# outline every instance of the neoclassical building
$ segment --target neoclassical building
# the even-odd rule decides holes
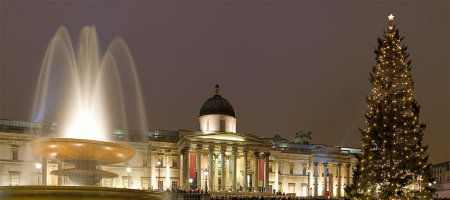
[[[164,190],[176,188],[188,189],[200,189],[215,193],[240,194],[260,194],[258,192],[281,192],[289,195],[302,196],[323,196],[328,195],[336,197],[344,197],[344,187],[351,183],[352,171],[356,161],[354,154],[359,153],[359,149],[303,143],[294,143],[276,134],[272,137],[259,137],[254,135],[237,132],[237,120],[233,107],[220,93],[220,87],[216,86],[214,96],[205,101],[200,110],[199,118],[199,130],[194,131],[186,130],[169,131],[165,130],[149,131],[128,131],[116,130],[112,133],[116,142],[134,147],[138,152],[130,161],[114,165],[101,166],[103,170],[110,171],[120,175],[115,178],[104,178],[99,186],[112,187],[122,187],[140,189],[159,189]],[[0,120],[0,185],[26,185],[35,184],[58,185],[72,185],[68,178],[54,176],[50,172],[57,169],[71,168],[71,165],[40,157],[32,152],[27,145],[28,141],[41,137],[51,137],[59,129],[53,124],[46,124],[8,120]]]

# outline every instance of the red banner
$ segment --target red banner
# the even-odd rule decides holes
[[[190,178],[196,178],[196,155],[194,154],[190,154]]]
[[[330,195],[332,191],[333,193],[333,178],[331,176],[327,179],[329,179],[329,186],[328,188]]]
[[[264,180],[264,159],[261,159],[260,157],[259,162],[259,180]]]

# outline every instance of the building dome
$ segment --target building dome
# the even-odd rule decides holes
[[[234,110],[231,104],[225,99],[220,95],[220,87],[216,84],[215,91],[215,95],[207,100],[202,106],[200,110],[199,119],[199,128],[204,134],[213,133],[229,132],[234,133],[236,132],[236,119]]]
[[[230,116],[235,117],[235,113],[233,108],[231,104],[224,98],[220,95],[220,88],[217,84],[215,88],[216,92],[214,96],[205,101],[200,110],[199,117],[206,115],[216,114],[221,115],[226,115]]]

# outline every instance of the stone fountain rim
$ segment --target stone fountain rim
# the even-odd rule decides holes
[[[68,196],[87,197],[85,199],[103,199],[107,198],[120,199],[128,199],[132,198],[139,199],[148,199],[157,200],[166,199],[167,194],[162,192],[143,190],[135,189],[102,187],[82,186],[27,186],[0,186],[0,197],[8,199],[28,199],[30,196],[33,199],[46,200],[52,197],[59,197],[56,199],[63,199]]]
[[[136,154],[136,150],[132,147],[125,145],[116,143],[94,140],[83,139],[69,138],[39,138],[29,142],[28,144],[33,151],[40,155],[51,159],[58,160],[71,163],[71,162],[76,161],[92,162],[96,164],[96,165],[100,164],[104,165],[117,163],[124,162],[131,159]],[[97,155],[85,154],[80,154],[78,158],[72,156],[70,152],[76,152],[81,153],[75,149],[71,148],[60,148],[63,147],[71,147],[71,145],[76,145],[78,144],[83,144],[83,146],[73,147],[80,148],[87,153],[94,153]],[[50,151],[48,147],[52,143],[56,144],[54,152],[58,154],[55,155],[49,155],[52,150]],[[126,153],[126,155],[119,156],[113,152],[120,153]],[[42,148],[38,146],[47,146],[46,148]],[[64,152],[63,155],[59,153]],[[97,157],[100,155],[105,155],[103,156]]]
[[[86,139],[70,138],[37,138],[39,139],[35,139],[29,142],[30,145],[37,143],[50,142],[68,142],[72,143],[75,142],[84,143],[88,143],[97,145],[112,146],[119,148],[127,149],[128,150],[135,151],[135,149],[131,147],[124,145],[116,143],[103,141]]]

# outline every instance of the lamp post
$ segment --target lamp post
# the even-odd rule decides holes
[[[189,178],[190,188],[191,191],[192,189],[192,185],[193,179],[191,178]]]
[[[160,186],[160,178],[161,178],[160,174],[161,166],[161,162],[159,161],[157,162],[158,168],[158,190],[161,190],[163,188],[161,187]]]
[[[208,191],[207,178],[208,174],[208,170],[206,169],[204,170],[205,182],[205,193],[209,192]]]
[[[311,192],[312,187],[311,189],[310,186],[310,170],[309,165],[308,163],[308,167],[306,171],[307,173],[307,183],[308,185],[307,196],[310,196]]]
[[[40,176],[40,172],[41,174],[40,169],[42,168],[42,164],[41,163],[37,163],[36,162],[35,167],[37,170],[38,171],[37,182],[38,185],[41,185]]]
[[[132,170],[130,167],[127,167],[126,170],[128,174],[128,188],[131,188],[131,179],[130,174]]]

